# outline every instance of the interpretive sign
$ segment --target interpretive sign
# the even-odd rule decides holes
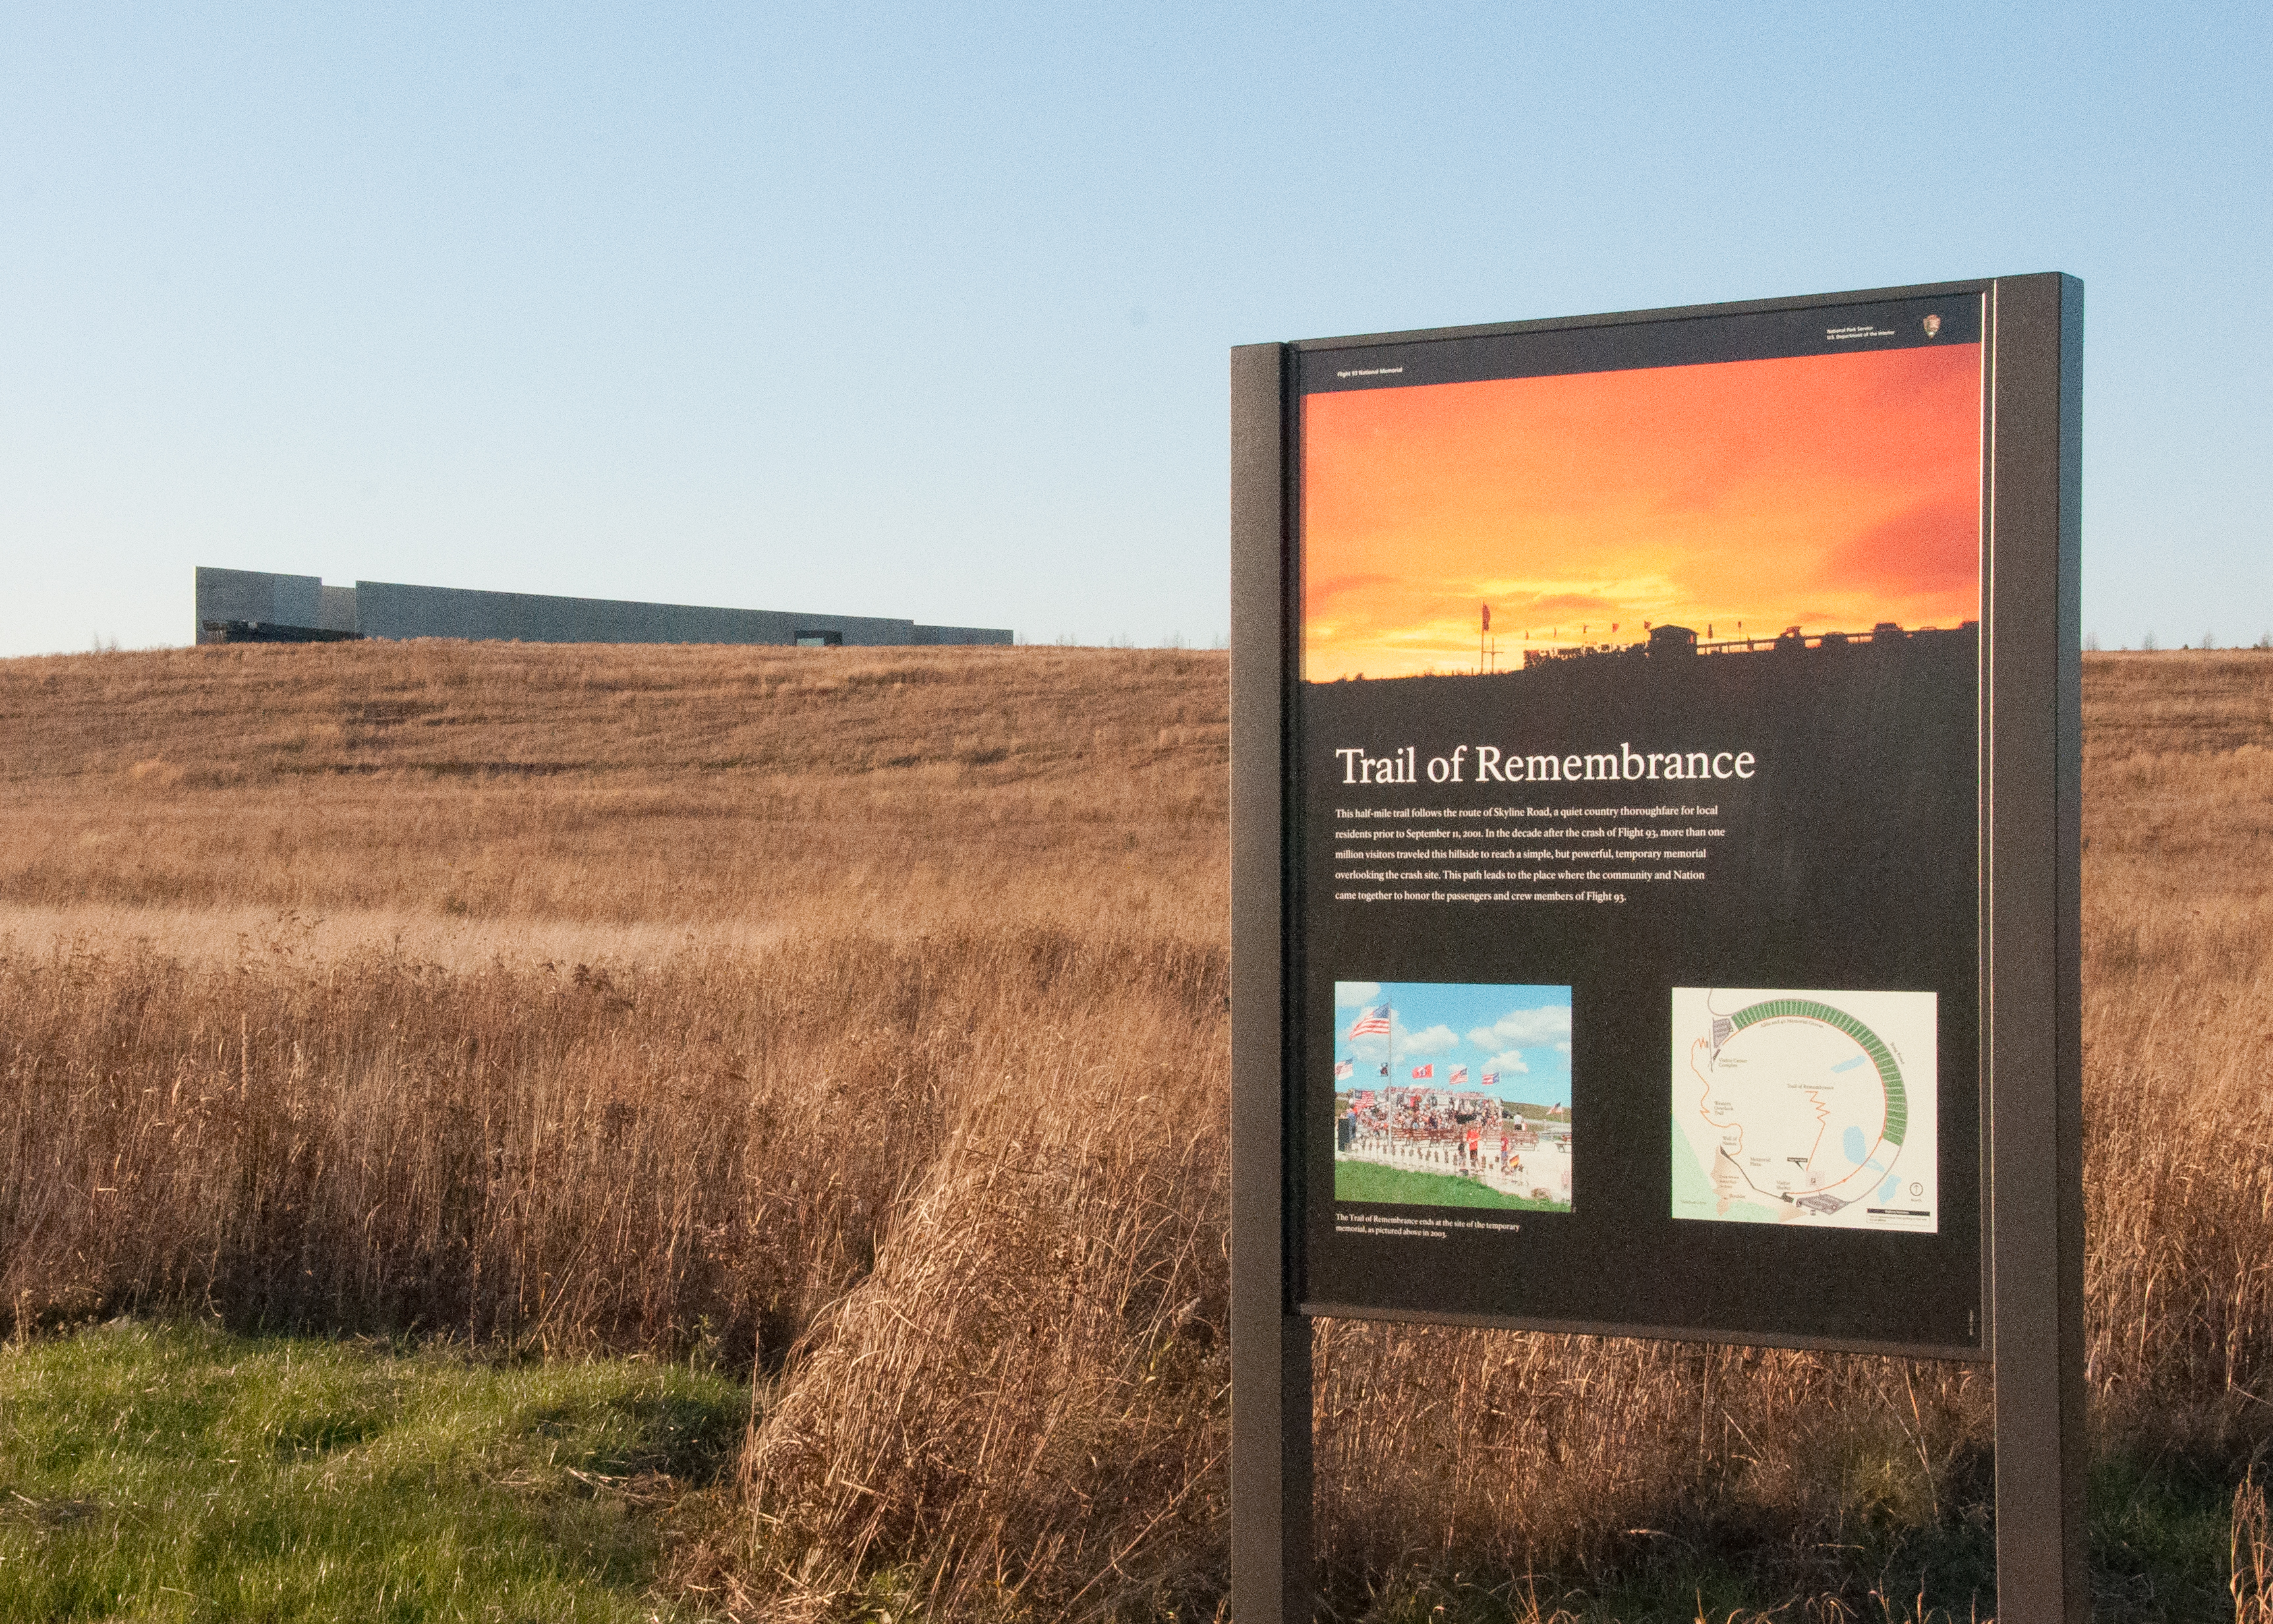
[[[1982,1340],[1978,1004],[1984,295],[1970,291],[1789,311],[1297,350],[1293,360],[1288,802],[1300,976],[1289,985],[1290,1069],[1303,1179],[1298,1297],[1316,1311],[1454,1312],[1511,1322],[1978,1351]]]
[[[1301,1316],[1332,1313],[1998,1359],[2001,1413],[2015,1336],[2044,1356],[2048,1448],[2064,1448],[2081,1300],[2076,928],[2078,712],[2075,606],[2080,286],[2052,275],[1609,317],[1264,346],[1234,352],[1234,1323],[1245,1402],[1270,1343],[1289,1383]],[[1291,1454],[1291,1389],[1272,1470],[1282,1497],[1308,1472]]]

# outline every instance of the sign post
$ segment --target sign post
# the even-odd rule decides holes
[[[1651,312],[1242,348],[1233,352],[1233,1608],[1243,1624],[1310,1616],[1310,1319],[1320,1314],[1986,1359],[1997,1378],[1999,1617],[2030,1624],[2083,1617],[2078,554],[2081,284],[2046,275]]]
[[[1291,1624],[1309,1619],[1312,1587],[1311,1329],[1288,1294],[1289,1206],[1284,1196],[1290,1163],[1282,1040],[1285,916],[1282,902],[1283,735],[1282,544],[1285,528],[1282,349],[1274,344],[1234,350],[1233,368],[1234,688],[1232,828],[1235,873],[1264,876],[1234,911],[1232,1152],[1233,1188],[1232,1273],[1234,1607],[1242,1624]]]
[[[2069,1624],[2089,1618],[2082,1522],[2088,1454],[2084,1386],[2080,913],[2082,765],[2080,617],[2082,286],[2070,278],[2036,275],[1992,283],[1996,333],[1991,480],[1989,727],[1984,957],[1993,1373],[1995,1381],[1999,1616],[2013,1624]]]

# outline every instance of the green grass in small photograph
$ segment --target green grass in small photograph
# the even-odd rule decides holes
[[[1570,1210],[1568,1204],[1509,1195],[1461,1177],[1407,1170],[1362,1161],[1337,1161],[1335,1170],[1335,1199],[1340,1201],[1562,1212]]]
[[[448,1351],[226,1334],[205,1327],[118,1322],[56,1340],[0,1347],[0,1620],[645,1620],[694,1617],[651,1593],[668,1510],[724,1467],[748,1416],[749,1390],[722,1376],[640,1360],[492,1365]]]

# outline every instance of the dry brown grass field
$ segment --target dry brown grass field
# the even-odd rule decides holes
[[[236,1326],[448,1336],[499,1354],[721,1356],[753,1373],[757,1409],[726,1507],[678,1556],[674,1584],[752,1618],[1212,1617],[1226,1570],[1226,665],[1220,654],[1054,650],[814,650],[369,644],[203,649],[0,662],[0,1322],[22,1339],[120,1313],[212,1315]],[[1990,1393],[1970,1368],[1849,1357],[1336,1323],[1320,1327],[1319,1518],[1332,1617],[1656,1616],[1669,1593],[1826,1620],[1994,1605],[1984,1563]],[[2087,664],[2087,1175],[2096,1568],[2107,1617],[2212,1617],[2157,1578],[2192,1507],[2212,1507],[2217,1616],[2265,1616],[2263,1502],[2232,1498],[2273,1431],[2273,656],[2091,656]]]

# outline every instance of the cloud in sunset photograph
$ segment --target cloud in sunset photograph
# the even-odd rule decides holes
[[[1783,630],[1864,632],[1879,622],[1948,628],[1978,617],[1982,353],[1975,342],[1827,355],[1316,394],[1303,400],[1303,667],[1309,681],[1476,670],[1487,609],[1497,669],[1520,665],[1524,654],[1643,642],[1654,626],[1680,625],[1707,641],[1772,638]]]

